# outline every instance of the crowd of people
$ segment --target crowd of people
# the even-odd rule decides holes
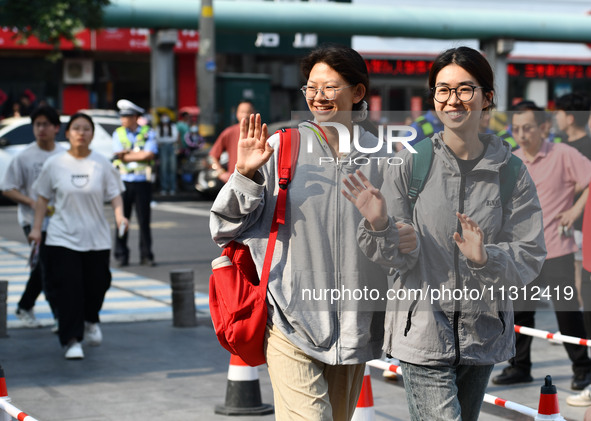
[[[481,52],[467,47],[449,48],[434,60],[428,79],[430,110],[411,124],[419,135],[410,143],[420,155],[400,149],[394,162],[387,144],[380,144],[376,127],[368,118],[369,75],[363,57],[347,46],[328,45],[313,50],[300,62],[305,85],[300,89],[313,119],[297,126],[302,140],[289,187],[285,223],[280,226],[266,293],[269,311],[264,350],[273,389],[277,419],[351,420],[361,388],[366,361],[386,356],[400,360],[411,420],[477,420],[487,383],[509,385],[532,381],[531,337],[514,333],[513,324],[535,327],[535,291],[549,289],[561,334],[591,338],[591,232],[591,208],[588,187],[591,182],[590,100],[585,94],[573,93],[557,98],[554,118],[532,101],[515,102],[505,129],[493,132],[487,124],[495,104],[494,74]],[[18,203],[18,220],[29,242],[39,246],[39,262],[31,268],[30,278],[15,312],[30,327],[38,326],[34,312],[35,300],[43,290],[55,317],[55,328],[66,359],[84,359],[83,344],[102,344],[99,313],[111,281],[110,263],[111,247],[118,268],[130,265],[128,230],[134,207],[139,227],[139,263],[146,266],[155,266],[150,226],[152,197],[157,170],[161,196],[177,193],[177,159],[183,150],[202,148],[204,141],[188,113],[155,112],[153,122],[142,121],[147,111],[127,99],[117,103],[122,125],[113,132],[113,162],[91,150],[95,124],[89,114],[75,113],[66,124],[67,151],[54,141],[61,122],[55,109],[44,104],[31,112],[34,142],[13,159],[0,186],[5,196]],[[209,152],[213,169],[224,186],[211,207],[210,227],[213,240],[222,248],[233,240],[247,245],[258,268],[262,268],[281,175],[276,164],[280,135],[270,133],[249,99],[235,104],[236,123],[222,132]],[[570,405],[591,406],[591,361],[584,346],[564,344],[572,365],[572,389],[582,392],[567,399]],[[384,301],[328,296],[305,301],[301,291],[360,290],[370,288],[385,297],[389,290],[409,292],[404,299]],[[476,301],[443,294],[435,300],[425,298],[430,290],[466,290],[487,291]],[[114,236],[102,209],[105,201],[112,204],[115,220]],[[511,286],[522,292],[515,300],[500,294]],[[495,364],[510,362],[499,375],[489,379]],[[566,289],[574,292],[567,301],[562,294]],[[220,162],[223,151],[228,155],[227,163]]]

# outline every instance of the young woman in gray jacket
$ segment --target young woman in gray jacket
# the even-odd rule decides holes
[[[363,99],[369,91],[367,68],[362,57],[348,46],[326,46],[313,51],[302,61],[302,72],[307,83],[301,90],[315,121],[299,124],[301,141],[295,173],[289,186],[285,224],[280,226],[269,277],[267,298],[269,313],[265,353],[274,394],[276,420],[348,421],[352,417],[363,380],[365,361],[381,357],[383,344],[384,302],[358,296],[366,291],[384,294],[387,287],[386,271],[363,254],[357,243],[356,234],[361,215],[340,193],[343,178],[358,170],[380,187],[383,179],[379,163],[385,165],[387,150],[371,154],[364,152],[378,145],[378,139],[362,127],[354,128],[353,120],[363,120],[367,114]],[[277,155],[278,133],[267,139],[266,125],[261,125],[260,115],[241,122],[237,164],[233,173],[212,206],[210,224],[213,239],[222,247],[233,239],[248,245],[260,274],[263,263],[278,190]],[[400,226],[400,232],[410,238],[402,247],[409,251],[416,248],[414,231],[410,225]],[[344,139],[336,126],[349,133]],[[349,136],[358,133],[355,143]]]
[[[360,210],[365,219],[360,224],[358,238],[360,246],[371,260],[399,270],[400,276],[389,293],[384,350],[400,360],[411,420],[469,421],[477,420],[486,386],[494,364],[509,359],[514,353],[512,300],[518,291],[538,275],[546,254],[543,235],[542,214],[534,185],[523,163],[519,170],[511,197],[505,204],[500,197],[500,173],[511,157],[511,147],[495,135],[479,134],[480,115],[494,106],[493,73],[487,61],[478,51],[464,46],[445,51],[435,59],[429,75],[430,93],[438,116],[444,125],[444,130],[432,136],[433,157],[426,183],[413,208],[408,193],[412,169],[413,154],[405,151],[399,155],[405,162],[387,174],[381,192],[362,174],[351,176],[344,182],[348,190],[342,193]],[[418,239],[418,258],[412,267],[401,265],[396,222],[413,223]]]

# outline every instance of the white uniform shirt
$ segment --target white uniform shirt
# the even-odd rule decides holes
[[[0,190],[7,190],[16,189],[21,193],[36,200],[37,196],[32,187],[39,174],[44,163],[47,159],[56,154],[62,153],[66,150],[57,143],[52,151],[47,151],[40,148],[36,142],[33,142],[13,158],[10,163],[0,186]],[[18,222],[21,227],[28,225],[32,226],[34,219],[34,208],[19,203],[17,208]],[[48,218],[45,219],[43,230],[45,230]]]
[[[67,153],[50,158],[44,165],[39,177],[33,186],[38,195],[51,199],[55,197],[55,212],[47,231],[46,245],[59,246],[78,251],[103,250],[111,249],[111,241],[109,224],[104,214],[104,203],[110,201],[121,193],[123,189],[119,175],[103,156],[93,151],[87,158],[78,159]]]

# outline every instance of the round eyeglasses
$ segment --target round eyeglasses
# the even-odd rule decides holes
[[[466,85],[461,85],[455,88],[451,88],[446,86],[437,86],[432,89],[434,100],[440,103],[443,103],[449,100],[453,91],[455,91],[456,96],[460,101],[464,102],[468,102],[473,98],[475,90],[479,88],[483,89],[484,87],[480,86]]]
[[[328,86],[324,88],[317,88],[305,85],[300,89],[307,100],[313,100],[320,91],[325,100],[334,100],[338,91],[355,85],[350,85],[338,88]]]

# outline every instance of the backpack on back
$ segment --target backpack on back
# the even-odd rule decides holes
[[[281,129],[280,134],[280,141],[278,153],[278,163],[279,189],[262,272],[260,281],[248,246],[232,240],[225,248],[220,257],[212,261],[212,272],[209,285],[209,301],[211,317],[218,340],[223,347],[233,354],[238,356],[251,367],[266,363],[263,347],[267,320],[267,310],[266,297],[269,274],[279,226],[285,223],[287,188],[293,176],[293,171],[299,150],[299,131],[295,129]]]
[[[413,146],[418,151],[413,156],[413,160],[412,169],[408,191],[408,196],[411,201],[411,213],[414,207],[420,193],[424,188],[430,171],[433,158],[433,144],[431,138],[427,137]],[[500,196],[503,207],[507,204],[511,197],[523,162],[513,154],[507,164],[500,169]]]

